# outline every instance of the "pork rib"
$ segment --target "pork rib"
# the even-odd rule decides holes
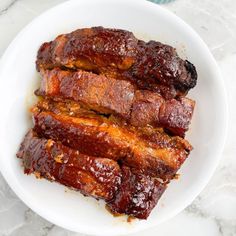
[[[128,81],[122,80],[118,80],[104,76],[82,71],[75,72],[62,70],[57,68],[50,70],[42,70],[40,71],[42,78],[39,89],[36,91],[36,95],[45,97],[49,97],[57,101],[68,99],[76,101],[85,106],[101,113],[110,114],[115,114],[121,117],[127,121],[132,125],[142,127],[147,125],[151,125],[155,127],[162,127],[166,128],[176,135],[183,136],[188,129],[193,113],[195,102],[192,100],[184,97],[177,99],[165,100],[159,95],[153,92],[146,90],[138,90]]]
[[[23,159],[24,170],[26,174],[34,173],[49,180],[58,182],[62,184],[75,189],[86,195],[92,196],[96,198],[101,198],[107,200],[111,200],[118,189],[121,181],[121,171],[119,166],[114,160],[103,158],[97,158],[79,153],[79,151],[74,150],[50,139],[40,138],[31,130],[26,135],[17,154],[18,157]]]
[[[162,146],[157,142],[151,141],[147,141],[139,135],[125,127],[121,127],[100,117],[87,117],[83,116],[79,117],[73,117],[62,114],[56,114],[49,111],[37,111],[36,108],[33,114],[34,122],[34,130],[41,136],[55,140],[61,141],[65,145],[78,150],[82,153],[95,156],[100,156],[116,160],[120,160],[125,164],[132,167],[144,170],[148,174],[170,180],[174,176],[176,172],[187,157],[191,149],[191,145],[181,138],[178,139],[172,138],[177,141],[174,147],[170,137],[163,133],[163,142]],[[179,142],[183,145],[178,145]]]
[[[50,139],[40,138],[31,130],[26,135],[17,154],[18,157],[22,159],[25,173],[28,174],[34,173],[38,177],[42,177],[51,181],[55,181],[79,191],[84,195],[102,199],[106,201],[112,213],[127,214],[142,219],[146,219],[157,203],[160,197],[166,188],[166,184],[163,184],[156,180],[137,171],[124,166],[120,169],[119,165],[115,161],[104,158],[98,158],[84,155],[76,151]]]
[[[197,75],[195,68],[192,64],[179,58],[174,48],[155,41],[146,42],[136,39],[132,33],[124,30],[114,29],[109,29],[101,27],[93,27],[91,28],[79,29],[71,33],[58,36],[55,40],[42,45],[38,52],[36,64],[38,70],[43,69],[51,69],[57,67],[65,67],[73,69],[81,69],[91,71],[98,73],[107,74],[119,79],[126,79],[131,81],[140,88],[153,90],[159,92],[165,97],[172,98],[178,95],[185,94],[196,85]]]

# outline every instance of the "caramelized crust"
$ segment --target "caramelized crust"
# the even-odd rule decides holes
[[[80,153],[76,151],[50,139],[39,138],[36,133],[30,130],[25,137],[17,154],[18,158],[23,159],[24,170],[26,174],[34,173],[38,177],[42,177],[51,181],[55,181],[69,187],[79,191],[85,195],[106,200],[108,206],[112,213],[126,214],[132,216],[142,219],[146,219],[159,200],[167,185],[160,182],[138,171],[125,166],[121,169],[115,161],[109,159],[89,156]]]
[[[159,113],[159,121],[165,128],[178,135],[179,136],[184,137],[186,130],[188,130],[189,125],[192,117],[194,108],[195,106],[195,102],[185,97],[181,97],[178,101],[174,99],[169,100],[164,103],[163,104],[160,108]]]
[[[120,115],[121,117],[129,119],[130,113],[131,108],[134,95],[134,86],[130,82],[123,80],[118,81],[118,80],[108,78],[102,75],[98,75],[80,70],[76,72],[67,71],[56,68],[52,70],[41,70],[40,73],[42,77],[40,88],[36,91],[36,95],[47,97],[57,100],[70,99],[79,102],[84,106],[105,114],[114,113]]]
[[[187,152],[190,152],[192,149],[192,147],[187,140],[177,136],[170,136],[164,132],[162,128],[154,128],[150,126],[140,127],[136,127],[128,125],[121,120],[116,117],[111,116],[108,118],[104,116],[98,115],[94,111],[89,111],[78,106],[78,103],[71,101],[62,102],[62,101],[58,102],[48,99],[43,99],[38,102],[36,106],[31,109],[32,113],[36,113],[40,111],[51,112],[59,115],[63,115],[80,118],[91,118],[95,119],[104,125],[104,124],[108,124],[112,126],[123,128],[129,132],[134,133],[139,137],[150,143],[148,145],[154,145],[155,148],[164,148],[171,147],[179,149],[183,149]]]
[[[153,41],[146,43],[140,40],[136,39],[132,33],[124,30],[112,29],[108,29],[101,27],[93,27],[91,28],[79,29],[71,33],[58,36],[55,40],[44,44],[39,49],[36,62],[38,71],[41,69],[51,69],[55,67],[65,67],[73,69],[81,69],[109,75],[119,79],[126,79],[131,81],[142,89],[149,89],[160,93],[167,98],[172,98],[176,96],[185,94],[196,85],[197,75],[195,68],[192,64],[179,58],[174,48],[170,46]]]
[[[148,87],[150,88],[156,84],[166,85],[170,88],[175,88],[176,92],[180,91],[183,93],[185,93],[196,85],[197,77],[196,69],[193,64],[186,60],[185,61],[178,57],[176,50],[172,47],[155,41],[150,41],[147,43],[139,40],[138,47],[139,45],[139,56],[137,61],[134,65],[132,69],[133,75],[139,79],[149,83]]]
[[[170,180],[187,157],[189,153],[188,147],[183,145],[181,148],[168,146],[169,140],[166,140],[166,145],[164,148],[160,148],[152,141],[146,141],[141,135],[137,134],[126,128],[115,124],[108,121],[104,118],[86,117],[73,117],[61,114],[57,114],[45,111],[40,112],[35,109],[33,114],[34,122],[34,130],[41,136],[55,140],[61,141],[63,144],[79,150],[87,155],[100,156],[116,160],[120,160],[127,165],[133,167],[144,170],[148,174]],[[165,143],[165,134],[163,140]]]
[[[167,129],[172,133],[183,137],[189,126],[193,112],[195,103],[193,100],[186,98],[173,99],[165,101],[159,94],[146,90],[137,90],[130,82],[123,80],[116,80],[112,78],[83,71],[79,71],[75,72],[62,70],[58,68],[50,70],[40,70],[42,77],[40,88],[36,91],[36,95],[48,97],[57,101],[68,99],[78,102],[84,107],[95,110],[100,113],[117,115],[121,117],[131,124],[135,126],[143,127],[147,125],[151,125],[155,127],[163,127]]]
[[[82,154],[78,151],[69,148],[61,144],[50,139],[40,138],[32,131],[29,131],[21,145],[20,149],[17,154],[18,157],[23,159],[23,163],[26,174],[34,173],[51,181],[55,181],[78,190],[85,195],[89,195],[98,198],[109,200],[113,198],[116,191],[117,191],[121,181],[121,171],[119,166],[115,161],[104,158],[96,158]]]
[[[42,45],[39,50],[36,64],[38,69],[41,68],[50,68],[55,67],[55,65],[61,66],[62,65],[71,68],[77,68],[96,71],[101,70],[110,70],[117,69],[124,70],[128,69],[133,65],[137,52],[136,46],[138,41],[131,32],[114,29],[107,29],[100,27],[79,29],[69,34],[60,35],[53,41]]]
[[[115,196],[112,200],[108,202],[108,206],[112,213],[125,214],[141,219],[147,219],[147,218],[152,210],[156,205],[159,199],[165,190],[166,188],[166,184],[161,183],[157,180],[143,174],[142,173],[124,166],[122,169],[122,182],[119,188],[119,190]]]
[[[165,102],[165,101],[161,96],[156,93],[151,92],[147,90],[137,90],[135,93],[132,109],[130,120],[130,123],[135,126],[140,127],[144,127],[147,125],[151,125],[154,127],[163,127],[159,119],[159,111],[161,107]]]
[[[17,153],[17,157],[22,159],[25,173],[57,182],[76,190],[87,196],[105,200],[110,211],[114,214],[124,214],[141,219],[146,219],[161,197],[167,186],[188,156],[193,147],[183,137],[188,129],[193,113],[195,102],[185,97],[189,90],[195,86],[197,81],[197,73],[193,64],[186,60],[181,59],[174,48],[168,45],[153,41],[146,42],[139,40],[129,31],[99,27],[91,27],[77,30],[67,34],[60,35],[53,41],[44,43],[39,49],[35,66],[42,76],[40,87],[34,93],[41,98],[31,110],[34,126],[26,135]]]

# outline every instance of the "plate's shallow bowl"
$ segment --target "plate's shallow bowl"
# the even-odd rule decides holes
[[[3,175],[11,187],[22,200],[33,210],[53,223],[74,231],[90,234],[103,235],[119,235],[136,231],[159,224],[173,216],[186,207],[196,197],[206,184],[213,172],[218,162],[224,143],[226,128],[226,102],[224,88],[216,63],[206,46],[195,32],[180,19],[166,10],[154,4],[145,1],[127,0],[112,1],[108,0],[93,1],[89,0],[74,0],[62,4],[44,13],[27,26],[13,41],[2,58],[0,76],[1,81],[0,94],[1,115],[0,120],[0,168]],[[137,36],[146,40],[151,39],[158,40],[176,47],[179,54],[194,63],[197,69],[199,77],[197,86],[189,93],[189,97],[195,99],[197,103],[192,125],[187,137],[195,148],[180,171],[181,176],[178,181],[173,181],[150,216],[147,221],[134,221],[128,224],[125,217],[114,217],[105,210],[104,204],[93,199],[84,197],[78,193],[70,190],[65,191],[65,187],[55,183],[51,183],[44,180],[38,180],[33,176],[24,175],[20,162],[15,156],[20,143],[28,128],[32,125],[28,109],[34,98],[33,93],[39,79],[35,69],[35,61],[37,50],[42,42],[51,40],[59,34],[69,32],[78,28],[96,26],[100,26],[126,29],[134,32]]]

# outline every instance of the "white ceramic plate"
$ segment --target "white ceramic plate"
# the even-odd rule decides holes
[[[145,1],[129,0],[119,0],[115,1],[107,0],[75,0],[66,2],[51,9],[32,21],[15,39],[8,48],[2,58],[0,77],[0,104],[1,108],[0,125],[0,169],[7,182],[19,197],[32,209],[46,219],[58,225],[71,230],[87,234],[106,235],[119,235],[138,231],[159,224],[173,216],[185,208],[200,192],[209,180],[215,169],[223,148],[226,131],[226,116],[227,112],[225,94],[223,83],[220,77],[217,65],[207,47],[199,37],[187,24],[171,13],[155,4]],[[198,84],[189,94],[197,103],[192,125],[187,137],[193,145],[194,149],[189,158],[180,170],[181,176],[178,181],[173,181],[150,216],[147,221],[134,221],[128,224],[125,217],[114,217],[106,211],[103,202],[84,197],[78,193],[70,190],[65,191],[65,187],[55,183],[51,183],[45,180],[36,180],[34,176],[24,176],[20,162],[15,156],[20,143],[27,130],[32,124],[27,110],[34,100],[33,92],[39,79],[35,69],[35,61],[37,50],[42,43],[53,39],[59,34],[69,32],[78,28],[95,26],[122,28],[134,32],[137,36],[146,40],[151,39],[158,40],[176,47],[179,54],[194,63],[198,72]]]

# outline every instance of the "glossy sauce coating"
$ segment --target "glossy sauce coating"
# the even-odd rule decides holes
[[[49,180],[58,182],[62,184],[80,191],[85,195],[89,195],[97,198],[101,198],[107,200],[112,199],[117,191],[121,181],[121,171],[119,166],[115,161],[104,158],[98,158],[81,154],[78,150],[74,150],[50,139],[40,138],[33,131],[29,131],[21,145],[17,155],[18,157],[23,159],[23,163],[26,174],[34,173]]]
[[[61,101],[68,99],[77,102],[88,109],[91,109],[103,114],[114,114],[124,119],[133,126],[144,127],[151,124],[154,127],[163,127],[169,130],[172,134],[184,137],[185,133],[188,129],[192,117],[195,104],[193,100],[186,98],[182,98],[166,100],[158,94],[147,90],[138,90],[128,81],[122,80],[118,80],[108,77],[102,75],[98,75],[80,70],[76,72],[62,70],[58,68],[50,70],[40,70],[42,78],[41,80],[40,87],[36,92],[36,94],[44,97],[53,99],[56,101]]]
[[[165,179],[170,179],[176,172],[187,157],[189,153],[185,150],[184,146],[180,148],[166,146],[165,148],[159,148],[152,143],[147,141],[135,133],[130,131],[124,127],[121,127],[108,121],[84,116],[80,117],[73,117],[61,114],[58,115],[47,111],[33,113],[34,121],[34,130],[40,135],[47,138],[51,138],[62,142],[63,144],[79,150],[87,155],[100,156],[116,160],[120,160],[127,165],[137,168],[145,170],[146,173]]]
[[[152,210],[156,205],[159,199],[165,190],[167,185],[159,182],[159,181],[141,173],[136,170],[131,169],[127,167],[122,167],[122,181],[118,192],[112,200],[108,202],[108,206],[110,210],[114,213],[125,214],[136,217],[140,219],[147,219],[147,218]]]
[[[115,161],[104,158],[100,158],[84,155],[76,151],[50,139],[40,138],[31,130],[26,135],[17,154],[18,158],[22,158],[25,173],[28,174],[34,173],[37,178],[43,177],[51,181],[55,181],[69,187],[79,191],[85,195],[97,198],[104,199],[109,207],[110,211],[114,214],[127,214],[142,219],[146,219],[166,188],[166,184],[160,182],[134,169],[124,166],[120,169],[119,165]]]
[[[98,73],[106,74],[115,78],[119,79],[123,78],[131,81],[140,88],[152,90],[158,92],[163,96],[167,98],[171,98],[185,94],[196,85],[197,75],[195,68],[192,64],[179,58],[174,48],[170,46],[153,41],[146,43],[143,41],[136,39],[132,33],[124,30],[114,29],[109,29],[101,27],[93,27],[91,28],[79,29],[71,33],[58,36],[55,40],[44,44],[40,48],[37,57],[37,69],[50,69],[58,66],[76,69],[81,69]]]

